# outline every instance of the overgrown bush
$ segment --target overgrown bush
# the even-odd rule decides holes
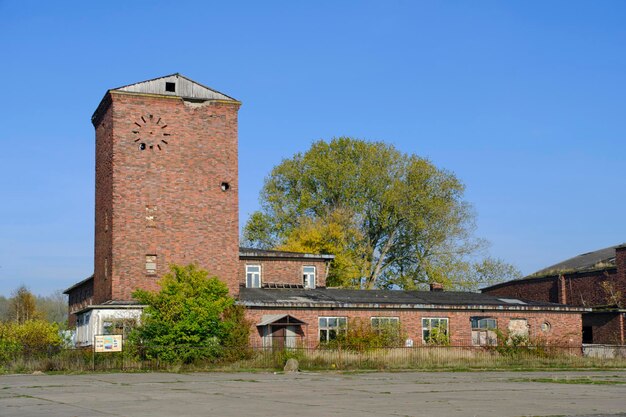
[[[441,323],[431,329],[430,329],[428,337],[426,343],[430,345],[443,346],[450,346],[450,337],[448,333],[447,325],[445,323]]]
[[[323,347],[356,351],[364,351],[379,348],[399,347],[403,346],[405,336],[399,324],[390,323],[380,324],[379,326],[373,327],[370,321],[357,318],[349,320],[346,329],[338,331],[336,338],[323,344]]]
[[[247,353],[250,326],[245,319],[243,310],[235,306],[233,298],[229,296],[227,286],[216,277],[209,278],[207,272],[192,264],[185,266],[172,265],[170,272],[161,279],[159,292],[136,291],[132,294],[138,301],[147,306],[142,317],[142,324],[130,334],[130,347],[135,349],[139,357],[147,359],[156,359],[168,362],[194,363],[201,361],[220,360],[236,352],[235,356]]]
[[[17,356],[24,356],[35,357],[49,354],[58,351],[63,344],[63,340],[59,334],[59,329],[57,324],[52,323],[42,320],[29,320],[22,323],[14,322],[8,322],[0,323],[0,363],[4,363],[15,358]]]

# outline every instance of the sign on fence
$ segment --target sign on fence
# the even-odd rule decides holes
[[[95,352],[118,352],[122,351],[122,335],[95,335]]]

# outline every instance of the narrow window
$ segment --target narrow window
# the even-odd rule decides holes
[[[304,288],[313,289],[316,287],[316,270],[315,266],[304,266],[303,269],[303,284]]]
[[[146,260],[145,265],[146,273],[151,275],[156,274],[157,268],[157,255],[146,255]]]
[[[261,265],[246,265],[246,288],[261,288]]]
[[[109,221],[108,210],[105,210],[105,217],[104,221],[105,223],[104,228],[105,232],[108,232],[109,227],[108,225]]]
[[[345,335],[347,330],[347,317],[318,317],[319,329],[319,341],[322,343],[329,342],[333,340],[337,339],[338,335]]]
[[[108,277],[108,257],[105,257],[104,264],[104,279],[106,280]]]
[[[448,318],[422,318],[422,339],[424,343],[433,344],[447,344],[449,339],[448,332]]]
[[[176,91],[175,87],[175,83],[173,82],[166,82],[165,85],[165,91],[168,92],[174,92]]]
[[[481,317],[470,317],[470,320],[472,332],[472,344],[475,346],[493,346],[497,345],[497,336],[495,331],[497,328],[497,322],[495,318]]]

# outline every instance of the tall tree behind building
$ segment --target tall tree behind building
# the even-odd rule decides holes
[[[494,271],[517,272],[489,259],[483,261],[486,242],[474,236],[475,216],[472,207],[464,199],[464,185],[453,173],[436,167],[427,159],[399,152],[391,145],[342,137],[329,142],[318,141],[305,153],[299,153],[275,167],[266,180],[261,195],[261,210],[253,213],[244,229],[244,244],[260,248],[307,251],[315,253],[330,252],[336,256],[327,284],[349,287],[414,289],[431,282],[439,282],[450,288],[474,289]]]
[[[36,303],[35,296],[23,285],[14,291],[14,292],[10,301],[9,319],[19,323],[23,323],[28,320],[38,318],[36,307]]]

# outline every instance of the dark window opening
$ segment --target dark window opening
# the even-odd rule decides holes
[[[222,191],[226,191],[229,190],[230,186],[228,182],[223,182],[222,181],[221,186]]]
[[[585,343],[593,343],[593,330],[592,326],[583,326],[582,331],[582,342]]]
[[[166,82],[165,85],[165,90],[168,92],[175,92],[175,83],[171,82]]]

